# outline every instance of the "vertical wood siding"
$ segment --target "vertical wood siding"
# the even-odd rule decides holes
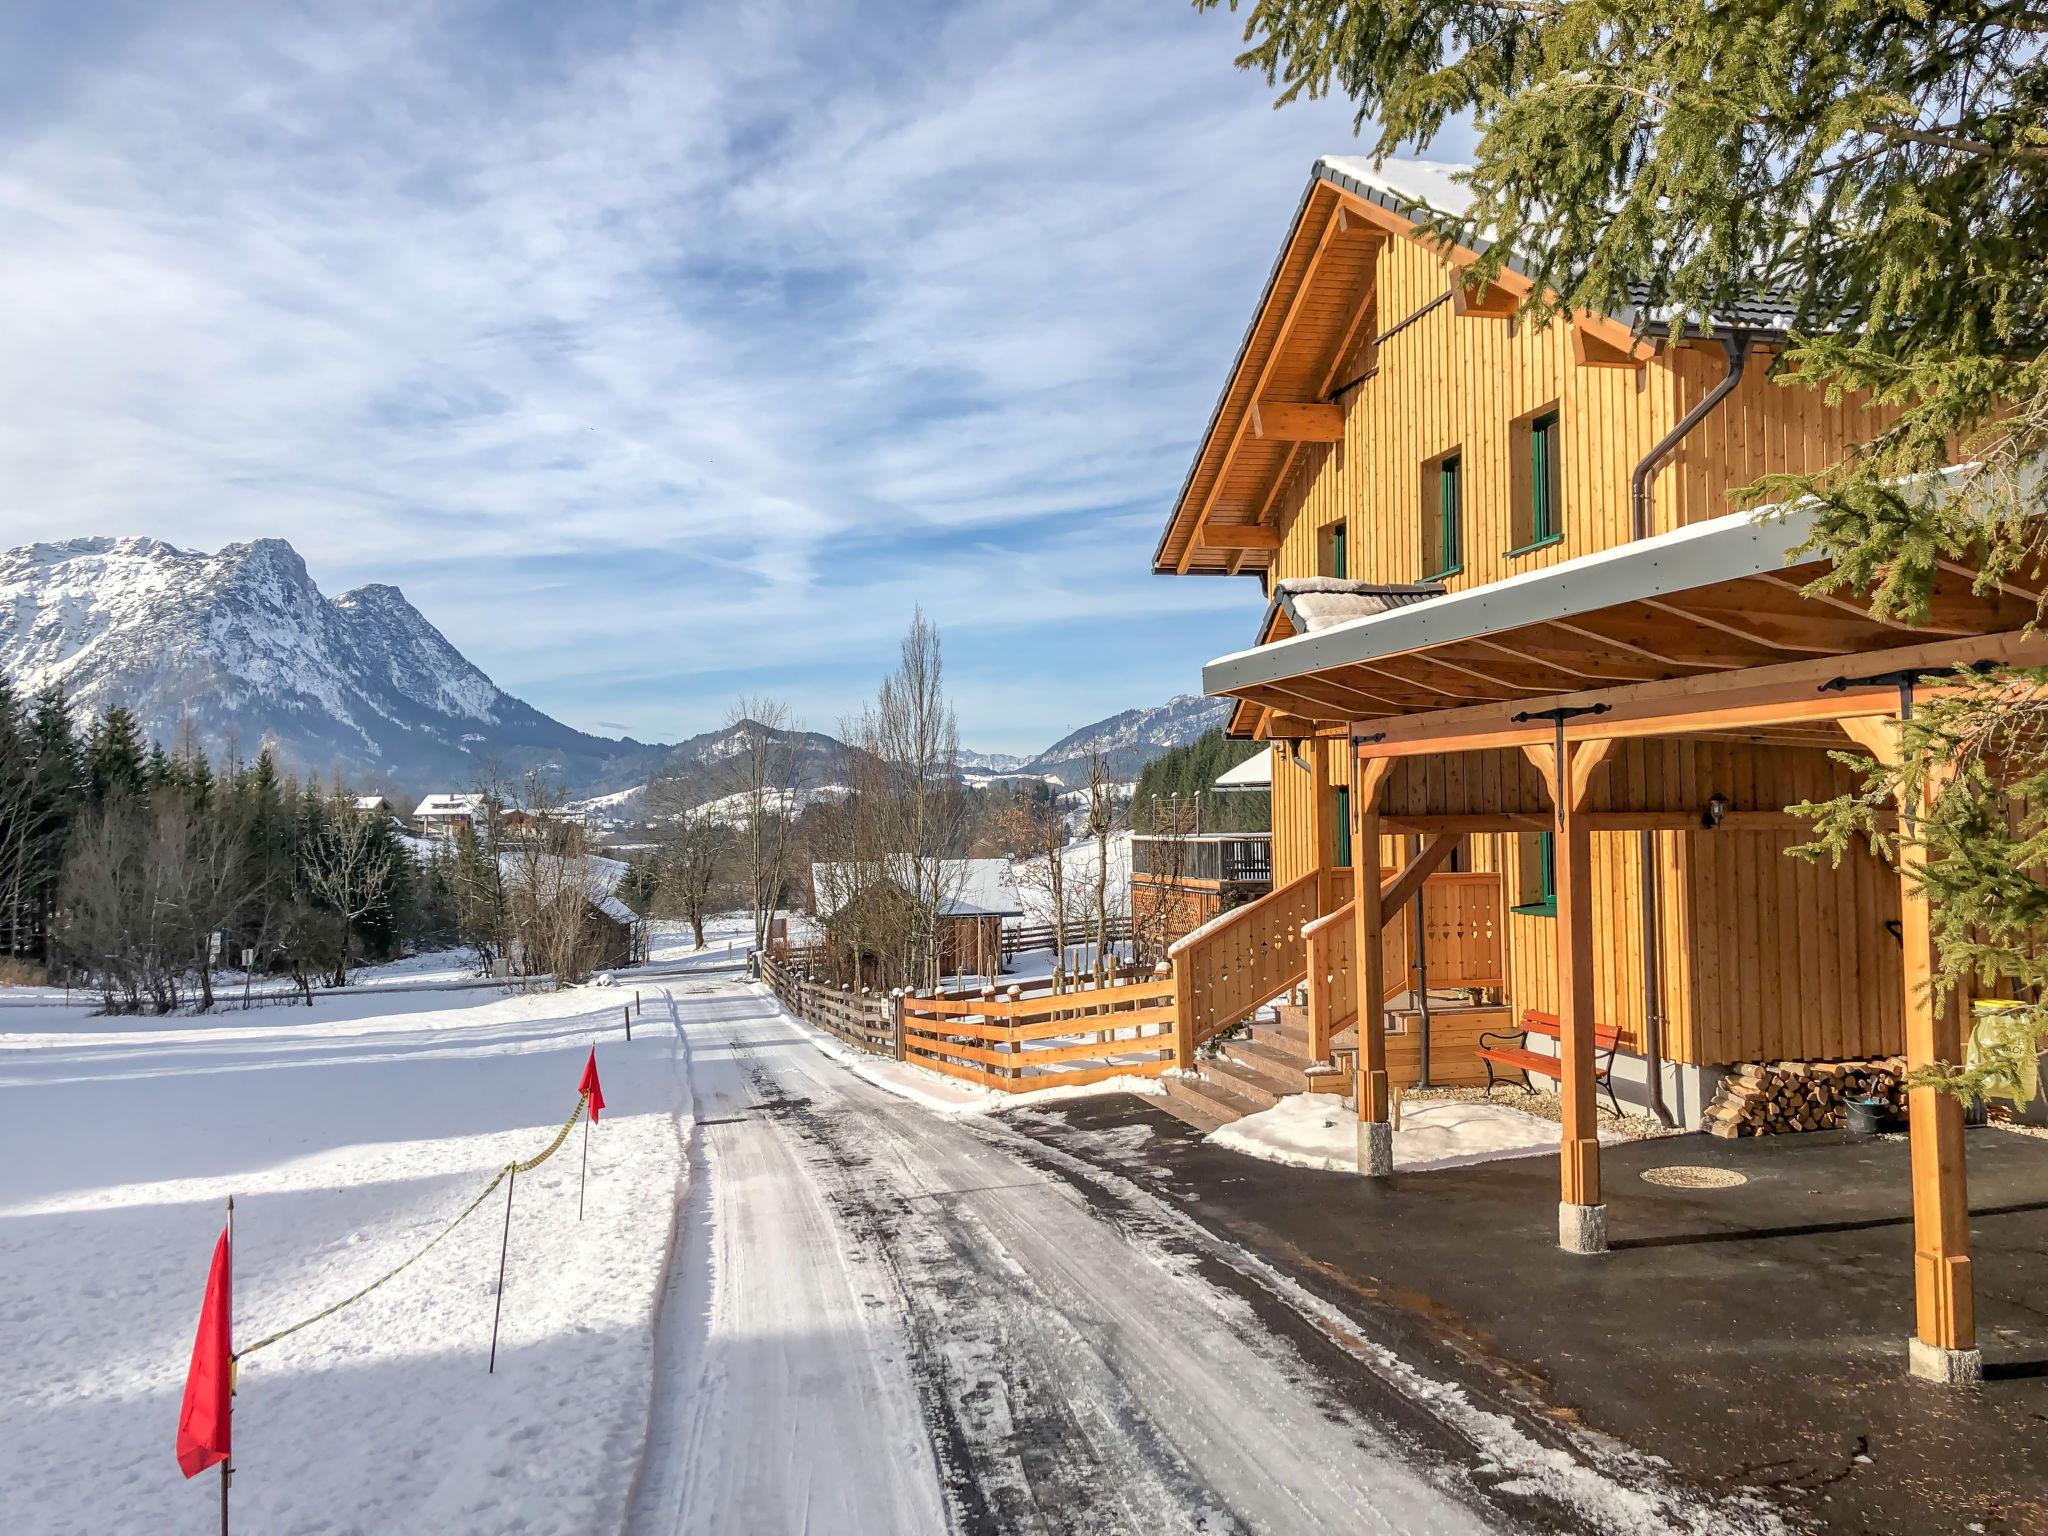
[[[1361,349],[1357,372],[1376,364],[1378,373],[1347,394],[1343,441],[1299,447],[1274,501],[1281,541],[1274,576],[1316,575],[1322,529],[1345,522],[1350,577],[1399,583],[1422,579],[1424,463],[1456,449],[1464,468],[1464,567],[1447,584],[1467,588],[1629,540],[1629,476],[1641,456],[1724,375],[1719,345],[1669,347],[1641,370],[1579,365],[1569,325],[1536,329],[1500,318],[1465,316],[1444,303],[1380,346]],[[1756,834],[1660,834],[1660,981],[1670,1059],[1697,1062],[1879,1054],[1902,1048],[1898,945],[1883,925],[1898,914],[1897,881],[1865,852],[1833,871],[1783,857],[1784,839]],[[1730,492],[1767,472],[1821,469],[1879,429],[1890,415],[1779,382],[1765,356],[1753,353],[1744,382],[1663,465],[1653,487],[1653,532],[1735,511]],[[1642,1041],[1641,885],[1635,833],[1594,836],[1597,1008],[1634,1048]],[[1555,404],[1560,416],[1561,541],[1515,556],[1516,422]],[[1381,248],[1373,296],[1379,330],[1391,328],[1447,291],[1450,273],[1438,256],[1411,240],[1391,239]],[[1513,913],[1504,936],[1511,997],[1516,1007],[1556,1008],[1555,918]],[[1280,754],[1274,764],[1274,875],[1282,883],[1314,868],[1307,775]],[[1671,776],[1702,804],[1725,774],[1753,770],[1704,744],[1667,742],[1624,756],[1614,772]],[[1511,900],[1519,877],[1514,838],[1492,835],[1467,838],[1463,867],[1504,872]],[[1349,754],[1341,743],[1319,742],[1337,784],[1350,782]],[[1803,797],[1797,770],[1787,768],[1784,804]],[[1389,839],[1382,860],[1396,865],[1406,854]]]

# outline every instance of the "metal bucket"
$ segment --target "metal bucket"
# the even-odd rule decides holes
[[[1846,1122],[1848,1131],[1853,1135],[1868,1136],[1879,1134],[1889,1116],[1890,1106],[1886,1100],[1878,1098],[1848,1098],[1846,1102],[1847,1117]]]

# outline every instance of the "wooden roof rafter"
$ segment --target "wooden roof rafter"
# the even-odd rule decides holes
[[[1255,431],[1259,403],[1266,398],[1276,370],[1316,288],[1317,274],[1339,241],[1356,234],[1368,236],[1377,244],[1384,239],[1373,227],[1348,217],[1341,196],[1329,199],[1318,238],[1248,391],[1226,448],[1206,490],[1175,565],[1176,574],[1186,574],[1197,549],[1203,545],[1208,522],[1244,443],[1261,439]]]

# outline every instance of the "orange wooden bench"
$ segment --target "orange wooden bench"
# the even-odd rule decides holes
[[[1504,1080],[1496,1074],[1496,1065],[1521,1072],[1524,1090],[1534,1092],[1528,1078],[1531,1071],[1555,1080],[1562,1078],[1562,1064],[1558,1057],[1527,1049],[1527,1037],[1534,1034],[1561,1040],[1562,1026],[1558,1016],[1531,1009],[1523,1011],[1519,1030],[1480,1033],[1475,1054],[1486,1064],[1488,1097],[1496,1083]],[[1618,1029],[1596,1023],[1593,1031],[1596,1054],[1595,1080],[1606,1093],[1617,1118],[1621,1113],[1611,1082],[1611,1067],[1621,1039]]]

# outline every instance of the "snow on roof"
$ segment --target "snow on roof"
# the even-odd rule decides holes
[[[1010,861],[1003,859],[949,859],[942,861],[940,880],[946,895],[943,911],[944,916],[1022,916],[1023,907]],[[812,865],[812,882],[818,908],[821,913],[836,911],[866,879],[877,878],[864,866],[819,860]],[[896,879],[891,874],[878,877]]]
[[[420,817],[464,815],[474,815],[483,807],[484,797],[481,793],[456,793],[438,792],[429,794],[420,801],[415,814]]]
[[[1272,782],[1272,756],[1270,751],[1262,749],[1212,780],[1212,788],[1220,790],[1239,790],[1246,791],[1270,789]]]
[[[580,872],[583,885],[592,904],[603,909],[604,902],[611,898],[627,872],[628,867],[625,862],[597,855],[584,854],[569,860]],[[565,862],[561,855],[521,849],[499,853],[501,880],[515,885],[525,880],[529,869],[545,867],[552,869]]]
[[[385,809],[388,803],[385,796],[380,795],[365,795],[354,797],[354,808],[358,811],[368,812]]]
[[[1397,212],[1407,214],[1419,208],[1462,217],[1474,202],[1472,191],[1459,178],[1473,170],[1471,162],[1446,162],[1390,158],[1376,167],[1370,159],[1343,155],[1324,155],[1318,162],[1357,183],[1359,191]]]
[[[1386,584],[1327,577],[1286,578],[1275,584],[1273,607],[1286,614],[1296,633],[1304,633],[1444,595],[1447,589],[1439,583],[1413,584]]]

